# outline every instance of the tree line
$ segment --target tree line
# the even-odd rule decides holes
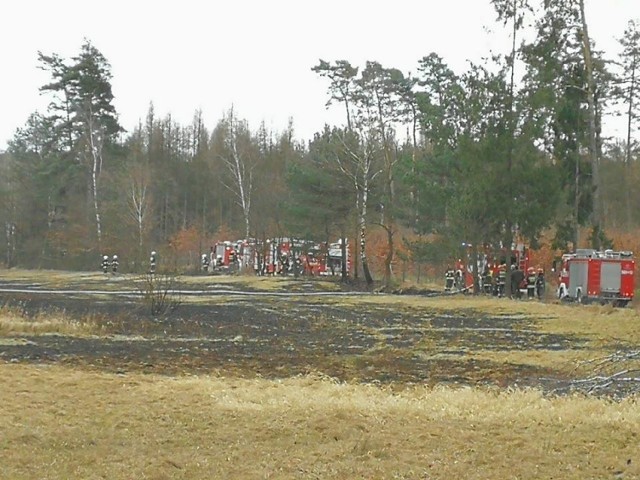
[[[102,254],[117,253],[131,269],[141,269],[152,248],[177,261],[188,252],[194,260],[218,238],[270,238],[286,236],[322,239],[349,238],[357,253],[357,271],[369,284],[379,275],[386,285],[394,281],[398,259],[416,264],[441,264],[465,245],[510,245],[518,239],[536,248],[543,233],[554,249],[612,246],[608,232],[634,230],[640,225],[638,175],[638,61],[640,57],[640,27],[632,20],[620,35],[616,58],[606,58],[589,35],[583,0],[490,0],[510,37],[510,51],[472,63],[462,72],[454,72],[436,52],[421,57],[413,75],[371,60],[361,67],[344,60],[320,60],[311,69],[326,80],[328,103],[344,110],[344,124],[327,125],[304,143],[295,139],[293,119],[284,131],[274,132],[261,125],[254,129],[231,107],[210,131],[200,110],[189,125],[180,125],[168,115],[159,119],[151,104],[144,119],[130,133],[123,130],[113,103],[111,64],[88,40],[72,59],[39,52],[39,67],[49,73],[50,81],[39,89],[51,99],[46,113],[34,112],[9,142],[8,150],[0,158],[0,220],[5,227],[5,240],[0,247],[5,265],[39,268],[95,268]],[[602,127],[614,112],[623,115],[627,127],[625,138],[606,138]],[[372,271],[367,241],[374,232],[383,239]],[[525,39],[525,25],[533,25],[532,40]]]

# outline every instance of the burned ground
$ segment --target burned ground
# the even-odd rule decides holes
[[[439,384],[555,387],[566,380],[564,373],[550,368],[474,359],[468,353],[474,351],[564,350],[582,348],[586,341],[578,336],[549,334],[534,328],[538,319],[523,315],[489,314],[452,305],[451,310],[408,307],[369,301],[370,296],[343,297],[313,295],[314,284],[300,282],[297,289],[287,288],[289,295],[246,288],[241,292],[209,285],[206,290],[183,290],[182,299],[174,310],[153,317],[142,299],[120,293],[111,295],[84,293],[0,293],[0,304],[19,310],[25,318],[35,317],[41,312],[63,312],[68,317],[96,323],[101,333],[93,336],[27,335],[0,340],[0,359],[7,362],[56,363],[123,373],[135,371],[165,374],[207,374],[248,377],[281,378],[310,373],[323,374],[341,381],[382,383],[400,387],[410,384]]]

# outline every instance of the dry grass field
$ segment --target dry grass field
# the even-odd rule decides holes
[[[0,365],[2,378],[0,426],[0,477],[7,479],[142,479],[207,479],[218,478],[255,479],[265,478],[404,479],[532,479],[639,478],[640,411],[634,399],[617,402],[579,396],[547,398],[535,391],[414,387],[398,392],[372,385],[351,385],[312,375],[279,381],[200,376],[171,377],[139,374],[117,375],[56,366],[14,365]]]
[[[317,286],[322,296],[309,293],[316,285],[268,280],[187,278],[181,284],[194,289],[236,288],[266,295],[184,295],[176,311],[161,318],[151,318],[135,300],[79,293],[69,294],[70,289],[122,289],[128,280],[67,273],[33,276],[27,271],[0,277],[0,479],[443,479],[640,479],[640,409],[634,389],[588,394],[566,388],[597,375],[605,378],[622,370],[631,387],[638,363],[634,355],[640,340],[637,310],[462,296],[441,297],[378,295],[326,295],[335,285]],[[52,294],[2,293],[2,286],[66,290],[62,298]],[[292,298],[267,294],[294,291]]]

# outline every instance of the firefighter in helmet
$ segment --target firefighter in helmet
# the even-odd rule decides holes
[[[284,253],[281,254],[280,261],[280,273],[283,275],[287,275],[289,271],[290,267],[290,263],[288,255],[285,251]]]
[[[149,269],[149,273],[153,274],[156,272],[157,264],[157,255],[156,251],[152,251],[150,257],[149,264],[150,268]]]
[[[229,251],[228,256],[229,265],[229,269],[235,269],[237,256],[234,248],[228,248]]]
[[[462,290],[465,286],[465,282],[464,275],[463,271],[461,267],[461,260],[458,260],[457,268],[455,272],[454,283],[457,289]]]
[[[487,265],[483,273],[482,282],[483,286],[483,290],[485,294],[491,294],[493,290],[493,272],[491,266]]]
[[[116,274],[118,269],[119,263],[118,256],[114,254],[112,257],[111,263],[112,271],[113,274]]]
[[[545,286],[544,270],[542,268],[538,268],[536,280],[536,295],[539,300],[541,300],[544,294]]]
[[[204,252],[201,256],[201,267],[203,272],[208,272],[210,263],[209,256],[205,253]]]
[[[527,295],[528,299],[535,298],[535,294],[537,277],[536,270],[532,267],[527,268],[526,286],[527,284]]]
[[[503,297],[505,292],[506,281],[507,273],[507,268],[505,263],[502,263],[499,267],[499,269],[496,283],[497,289],[497,293],[498,297]]]
[[[449,266],[448,266],[445,272],[445,291],[451,291],[454,285],[455,273],[453,269]]]
[[[102,259],[101,265],[103,272],[103,273],[107,273],[109,269],[110,264],[109,261],[109,257],[106,255],[104,255]]]

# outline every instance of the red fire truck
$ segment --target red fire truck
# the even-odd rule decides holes
[[[452,285],[448,290],[465,291],[472,291],[474,284],[474,271],[477,271],[481,291],[488,294],[500,295],[504,294],[504,281],[506,281],[506,273],[509,250],[502,247],[495,247],[491,245],[485,245],[478,250],[477,267],[473,266],[473,253],[470,244],[463,243],[466,255],[454,262],[455,269],[444,276],[451,275],[453,279],[451,281]],[[519,243],[513,245],[510,251],[512,269],[517,268],[525,273],[531,265],[530,250],[523,244]]]
[[[212,271],[218,273],[223,272],[228,273],[237,270],[238,260],[239,262],[237,246],[229,241],[225,241],[216,243],[212,250]]]
[[[633,299],[635,284],[634,280],[635,262],[632,252],[607,250],[599,251],[588,249],[578,249],[575,253],[562,255],[557,294],[560,299],[572,300],[582,303],[598,302],[603,304],[612,302],[614,306],[624,307]]]
[[[234,242],[228,241],[219,242],[211,249],[212,263],[211,271],[215,273],[234,273],[240,270],[252,267],[258,275],[294,275],[325,276],[339,276],[342,272],[342,247],[341,240],[333,243],[317,243],[312,241],[282,237],[259,241],[252,239],[239,240]],[[351,273],[351,263],[350,246],[348,241],[345,245],[347,258],[346,267],[347,274]]]

